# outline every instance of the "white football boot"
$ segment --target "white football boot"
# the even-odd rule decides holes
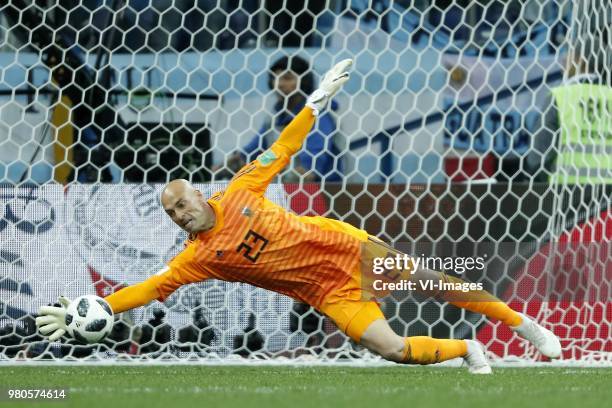
[[[484,346],[479,342],[475,340],[465,340],[467,344],[467,354],[463,358],[468,367],[469,372],[472,374],[491,374],[492,370],[490,366],[487,358],[485,352]]]
[[[510,328],[521,337],[531,342],[540,353],[545,356],[551,358],[559,358],[561,354],[561,345],[559,340],[553,332],[545,328],[522,313],[519,313],[522,319],[522,323],[518,326]]]

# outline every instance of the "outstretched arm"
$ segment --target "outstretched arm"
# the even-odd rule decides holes
[[[298,152],[301,148],[305,139],[312,129],[316,118],[314,111],[311,107],[305,106],[291,122],[286,126],[277,140],[271,147],[275,147],[279,150],[281,150],[289,156],[291,156]]]
[[[331,98],[349,78],[348,70],[352,64],[352,60],[346,59],[333,67],[324,77],[319,88],[310,95],[304,108],[298,114],[285,128],[277,141],[254,161],[244,166],[235,176],[226,190],[226,194],[239,189],[248,189],[262,196],[271,181],[287,164],[290,160],[291,156],[300,150],[304,141],[311,130],[317,116]]]
[[[196,261],[196,245],[189,245],[156,274],[142,282],[122,289],[104,298],[109,304],[114,313],[119,313],[145,305],[154,300],[163,301],[172,293],[181,286],[191,283],[203,281],[209,277],[208,271]],[[42,306],[36,319],[36,324],[43,335],[48,335],[50,342],[59,339],[66,331],[66,309],[72,301],[60,295],[60,307],[50,306]]]
[[[307,99],[306,106],[283,131],[278,140],[274,143],[286,148],[291,156],[300,150],[305,139],[312,128],[315,119],[324,108],[330,99],[336,94],[343,84],[347,82],[349,78],[348,71],[352,64],[352,59],[345,59],[328,71],[321,82],[320,87],[311,94]]]
[[[175,290],[182,285],[174,276],[169,267],[163,269],[157,274],[140,283],[124,288],[104,298],[109,304],[114,314],[120,313],[131,309],[145,305],[156,299],[162,300]],[[39,311],[39,317],[36,318],[36,323],[42,335],[48,335],[50,341],[55,341],[65,334],[67,329],[66,318],[66,311],[72,300],[60,295],[59,300],[60,306],[42,306]]]
[[[142,282],[126,287],[104,298],[109,304],[115,314],[119,313],[145,305],[161,296],[158,290],[158,287],[161,283],[161,276],[155,275]]]
[[[190,245],[169,262],[169,264],[154,275],[142,282],[122,289],[106,297],[105,299],[111,307],[114,313],[120,313],[138,307],[145,305],[154,300],[164,301],[171,294],[181,286],[196,282],[201,282],[209,277],[207,272],[196,260],[196,245]]]

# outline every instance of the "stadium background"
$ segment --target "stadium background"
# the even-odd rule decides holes
[[[273,186],[269,193],[274,200],[299,213],[327,215],[350,222],[410,251],[429,242],[441,243],[430,250],[438,254],[460,250],[468,254],[496,253],[484,276],[472,276],[512,305],[544,320],[562,338],[565,359],[608,362],[612,351],[610,288],[612,277],[610,187],[570,186],[549,183],[550,170],[534,148],[533,138],[542,130],[549,90],[567,77],[568,37],[577,20],[569,1],[488,2],[446,1],[310,1],[302,3],[243,1],[152,1],[61,1],[56,4],[13,0],[0,7],[0,108],[1,254],[2,358],[123,357],[226,358],[233,353],[258,357],[308,355],[351,359],[360,354],[326,321],[281,297],[240,285],[211,282],[180,291],[169,302],[136,311],[125,318],[116,341],[95,349],[46,343],[34,335],[30,315],[60,294],[107,293],[151,275],[179,248],[183,236],[173,229],[157,204],[158,184],[179,176],[198,182],[219,182],[229,156],[246,144],[270,115],[276,99],[268,86],[268,68],[279,57],[299,55],[309,61],[317,79],[335,61],[348,57],[356,59],[350,81],[336,100],[334,141],[343,170],[342,182],[310,182],[302,179]],[[395,329],[407,335],[478,337],[499,357],[519,356],[533,362],[540,357],[495,323],[433,302],[393,299],[385,303],[385,311]],[[192,327],[206,338],[188,344],[178,339],[193,319]],[[592,2],[592,15],[610,15],[606,2]],[[153,316],[163,309],[168,325]]]

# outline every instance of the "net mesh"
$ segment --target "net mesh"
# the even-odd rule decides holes
[[[581,363],[612,362],[610,283],[612,279],[612,146],[611,45],[612,6],[604,0],[504,1],[343,1],[271,2],[251,0],[56,1],[8,0],[0,6],[0,359],[192,360],[232,361],[236,356],[257,359],[372,361],[314,309],[285,297],[243,284],[209,281],[179,289],[168,300],[122,314],[104,345],[84,346],[67,339],[49,344],[37,334],[32,320],[39,306],[54,302],[59,294],[75,297],[87,293],[103,296],[152,275],[180,250],[185,236],[174,227],[157,202],[162,182],[187,177],[208,194],[223,188],[240,166],[268,147],[332,64],[348,56],[355,61],[350,80],[322,115],[301,152],[267,193],[271,200],[299,214],[323,215],[349,222],[412,254],[489,255],[485,273],[464,275],[552,329],[562,339],[563,360]],[[495,358],[536,362],[542,357],[503,325],[446,304],[390,296],[381,305],[393,328],[400,334],[480,339]]]

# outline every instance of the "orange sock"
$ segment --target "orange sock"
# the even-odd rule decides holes
[[[521,324],[522,320],[519,314],[509,307],[508,305],[492,294],[484,290],[479,290],[475,291],[464,292],[456,291],[448,291],[440,293],[441,298],[458,307],[474,312],[482,314],[490,318],[498,320],[509,326],[517,326]],[[455,277],[444,274],[443,276],[446,281],[457,283],[464,283],[465,281]]]
[[[463,356],[467,353],[467,344],[464,340],[442,339],[437,339],[425,336],[404,337],[405,344],[402,361],[411,364],[432,364]]]
[[[474,312],[482,314],[490,318],[499,320],[503,323],[509,326],[517,326],[521,324],[522,320],[521,316],[502,301],[498,300],[499,301],[482,301],[460,302],[449,302],[458,307]]]

